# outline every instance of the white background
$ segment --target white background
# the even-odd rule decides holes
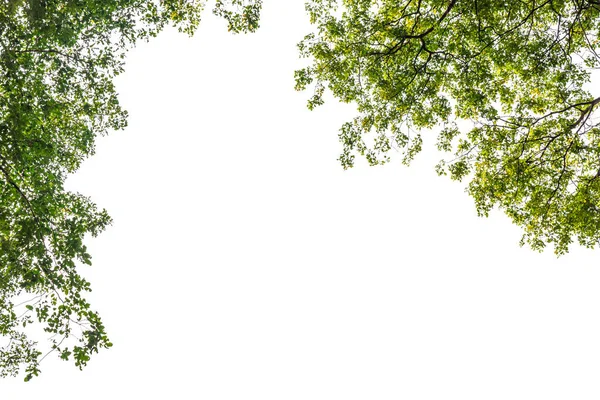
[[[371,168],[363,164],[344,172],[338,162],[337,129],[352,116],[352,107],[331,102],[311,113],[304,106],[309,94],[293,91],[293,70],[303,65],[294,46],[310,29],[301,1],[266,1],[260,32],[245,37],[228,34],[224,22],[207,13],[194,39],[169,31],[130,52],[126,73],[117,80],[122,103],[130,111],[129,128],[98,140],[97,152],[68,183],[69,188],[90,196],[114,217],[114,225],[89,244],[95,265],[82,271],[95,288],[89,300],[101,314],[115,346],[95,356],[83,372],[53,356],[44,360],[41,376],[26,384],[20,378],[0,380],[0,399],[9,399],[246,399],[487,399],[598,399],[600,395],[600,269],[597,262],[600,253],[573,247],[571,253],[557,260],[550,250],[542,255],[518,246],[520,232],[501,212],[480,220],[462,185],[436,176],[433,167],[439,156],[427,149],[410,168],[401,166],[398,158],[390,166]],[[432,149],[435,139],[425,137],[425,147]]]

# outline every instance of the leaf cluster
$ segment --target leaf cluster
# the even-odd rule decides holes
[[[67,175],[77,170],[82,161],[94,153],[95,137],[126,127],[127,113],[119,105],[112,79],[122,72],[126,51],[138,41],[153,38],[168,24],[191,35],[199,23],[202,3],[191,0],[0,0],[0,376],[15,375],[24,369],[26,381],[38,374],[40,361],[52,351],[81,368],[89,361],[92,354],[112,345],[99,316],[85,299],[85,293],[91,290],[88,282],[77,272],[82,266],[91,264],[91,257],[84,243],[84,237],[97,235],[110,224],[111,220],[106,211],[98,208],[90,199],[80,194],[66,191],[63,185]],[[49,343],[44,346],[29,338],[30,324],[42,330]]]
[[[309,109],[322,104],[326,87],[337,99],[358,105],[358,117],[343,125],[339,135],[343,148],[340,161],[345,168],[353,167],[356,155],[364,156],[371,165],[389,162],[389,151],[394,148],[403,152],[407,164],[421,148],[421,131],[439,126],[438,149],[455,154],[437,166],[438,173],[458,180],[469,179],[468,191],[474,199],[479,215],[487,215],[494,206],[503,209],[524,231],[522,242],[539,250],[552,243],[557,254],[564,254],[575,238],[584,246],[594,247],[600,239],[600,160],[599,93],[593,94],[585,90],[592,72],[600,66],[600,2],[593,0],[545,0],[541,1],[465,0],[311,0],[306,6],[316,30],[299,43],[300,53],[311,60],[309,66],[296,72],[296,86],[299,91],[313,86],[314,92],[308,103]]]

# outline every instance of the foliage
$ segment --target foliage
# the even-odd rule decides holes
[[[169,24],[191,35],[199,23],[202,3],[191,0],[0,0],[0,337],[0,376],[15,375],[24,367],[27,380],[38,374],[42,353],[37,343],[26,335],[30,325],[42,327],[50,342],[49,352],[55,352],[64,360],[72,359],[79,368],[85,366],[92,354],[111,345],[99,316],[85,300],[84,293],[90,290],[90,284],[76,270],[83,264],[92,264],[84,243],[84,237],[100,233],[111,221],[105,210],[99,210],[87,197],[64,190],[63,183],[68,173],[74,172],[85,158],[94,153],[94,137],[125,127],[127,114],[119,105],[113,82],[114,77],[122,72],[125,53],[139,40],[149,40]],[[215,13],[225,16],[235,32],[256,30],[260,4],[246,4],[238,0],[219,1]]]
[[[215,7],[213,11],[215,15],[223,17],[228,23],[228,30],[234,33],[249,32],[254,32],[259,26],[260,13],[262,6],[262,0],[231,0],[228,2],[221,0],[217,0]]]
[[[310,0],[306,6],[316,31],[306,36],[299,46],[302,55],[312,59],[309,66],[296,72],[296,88],[301,90],[311,86],[315,91],[308,103],[310,109],[322,104],[326,87],[337,99],[357,104],[358,116],[342,126],[339,136],[344,149],[339,159],[345,168],[353,167],[357,153],[373,165],[388,162],[391,148],[402,149],[406,164],[422,149],[420,131],[440,125],[437,145],[440,150],[454,153],[454,159],[438,164],[438,173],[459,180],[469,178],[468,191],[474,199],[478,213],[485,216],[495,207],[503,209],[524,231],[522,241],[537,250],[553,243],[556,254],[564,254],[575,237],[583,246],[594,247],[600,239],[600,133],[598,114],[600,93],[591,94],[585,88],[592,72],[600,67],[600,3],[596,0],[402,0]]]
[[[522,241],[539,250],[551,243],[559,255],[565,253],[574,239],[591,248],[600,240],[600,129],[598,117],[600,98],[586,90],[592,72],[600,67],[600,2],[596,0],[308,0],[307,9],[315,29],[299,45],[301,54],[310,59],[309,66],[296,72],[296,88],[315,90],[307,105],[312,109],[322,104],[327,89],[340,101],[356,103],[358,116],[341,127],[339,135],[343,150],[339,160],[345,168],[353,167],[357,153],[373,165],[389,162],[391,149],[400,150],[407,165],[422,148],[421,131],[439,126],[438,149],[455,154],[452,160],[439,163],[438,172],[457,180],[466,179],[480,216],[498,206],[525,230]],[[84,298],[90,286],[77,270],[92,261],[83,242],[86,235],[98,235],[112,220],[86,197],[63,189],[64,179],[94,152],[94,138],[125,126],[127,113],[119,106],[112,79],[123,71],[125,52],[139,40],[149,40],[169,24],[190,35],[199,24],[203,3],[195,0],[0,0],[0,341],[0,376],[15,375],[25,368],[26,380],[38,374],[40,361],[51,351],[83,368],[97,350],[112,346],[101,320]],[[216,0],[213,13],[224,18],[233,33],[256,31],[262,0]],[[40,326],[50,342],[50,351],[43,356],[39,344],[26,335],[31,326]]]

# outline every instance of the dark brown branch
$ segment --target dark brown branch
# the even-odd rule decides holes
[[[0,170],[3,174],[5,177],[7,181],[18,193],[24,200],[32,215],[36,221],[38,220],[37,216],[28,198],[21,189],[11,177],[7,170],[5,169],[3,165],[0,165]]]

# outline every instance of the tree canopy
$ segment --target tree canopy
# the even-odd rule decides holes
[[[85,299],[84,294],[91,286],[77,271],[78,264],[90,264],[91,259],[84,244],[84,235],[97,235],[112,221],[105,210],[100,210],[85,196],[64,190],[63,184],[67,175],[77,170],[83,160],[93,154],[95,136],[125,127],[127,114],[119,104],[112,80],[122,71],[126,52],[139,40],[148,40],[169,24],[191,35],[198,25],[203,4],[197,1],[175,0],[0,0],[0,337],[0,376],[15,375],[24,368],[26,381],[39,373],[39,361],[53,351],[66,360],[72,359],[79,368],[85,366],[93,352],[112,346],[100,318]],[[257,29],[260,1],[247,4],[241,0],[217,1],[214,12],[228,20],[230,30],[238,33]],[[37,343],[29,338],[26,331],[31,324],[42,327],[51,344],[48,353],[43,355]]]
[[[357,106],[357,117],[343,124],[338,135],[343,148],[339,160],[344,168],[351,168],[359,155],[372,165],[387,163],[396,152],[408,164],[422,148],[421,134],[436,134],[438,149],[453,154],[436,167],[439,174],[466,181],[479,215],[486,215],[495,207],[502,209],[524,232],[522,241],[539,250],[551,244],[559,255],[565,253],[573,241],[592,248],[600,241],[600,132],[598,116],[600,93],[588,88],[592,72],[600,66],[600,3],[596,0],[308,0],[307,10],[314,29],[299,44],[300,54],[308,59],[308,66],[295,72],[296,90],[313,89],[308,105],[312,109],[322,104],[326,93]],[[97,350],[112,346],[100,318],[84,298],[91,285],[77,273],[80,265],[91,263],[83,237],[100,233],[111,221],[106,211],[98,209],[89,198],[63,189],[64,179],[94,152],[95,137],[126,126],[127,114],[119,105],[112,79],[122,72],[126,53],[138,40],[149,40],[169,24],[190,35],[198,25],[204,2],[191,0],[0,0],[0,341],[0,376],[15,375],[24,368],[26,381],[39,373],[39,361],[52,352],[82,368]],[[231,32],[252,32],[258,28],[261,0],[217,0],[212,11],[225,19]],[[42,327],[51,344],[46,354],[26,335],[30,325]]]
[[[313,108],[323,103],[325,88],[341,101],[356,103],[359,115],[342,126],[339,136],[344,149],[339,161],[346,169],[354,165],[356,155],[362,155],[371,165],[387,163],[391,149],[400,149],[407,164],[422,149],[421,130],[440,126],[437,147],[454,155],[437,166],[438,173],[456,180],[469,179],[468,192],[474,199],[478,214],[485,216],[495,207],[502,209],[524,232],[522,241],[539,250],[551,243],[558,254],[565,253],[574,239],[584,246],[594,247],[600,239],[600,166],[599,89],[592,93],[585,88],[592,74],[600,65],[600,2],[593,0],[508,1],[504,0],[311,0],[306,5],[315,28],[299,45],[301,53],[312,60],[309,66],[296,72],[297,89],[313,86],[314,94],[307,105]]]

